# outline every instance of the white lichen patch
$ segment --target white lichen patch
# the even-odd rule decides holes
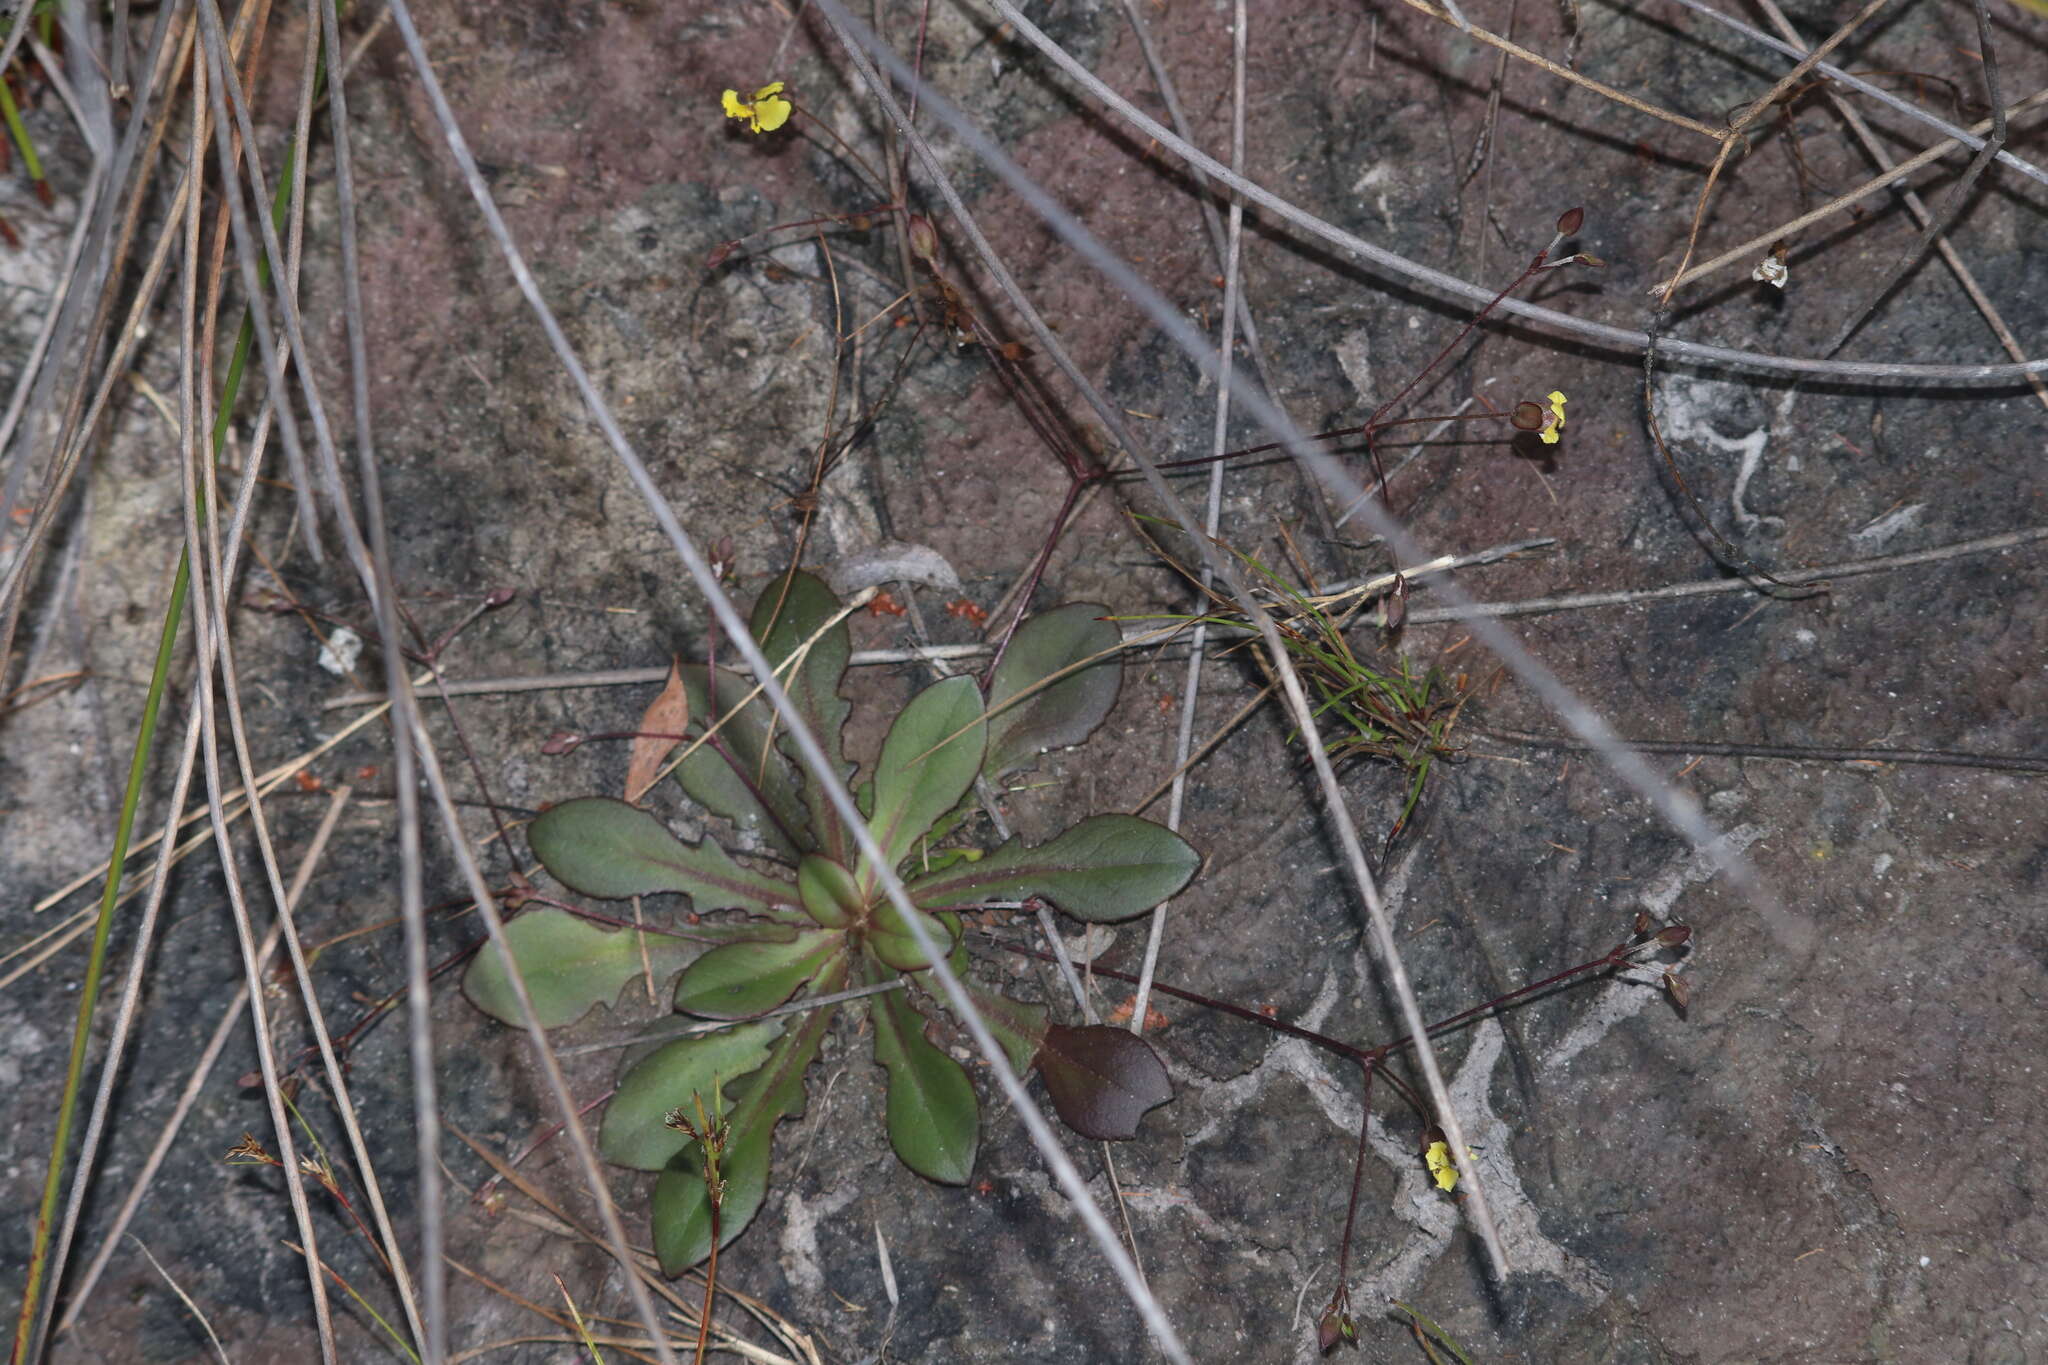
[[[1332,349],[1340,368],[1355,391],[1362,407],[1370,408],[1375,404],[1370,337],[1368,331],[1361,327],[1348,331]]]
[[[347,675],[354,669],[363,649],[363,642],[360,636],[347,627],[338,627],[331,632],[319,652],[317,663],[320,668],[338,677]]]
[[[780,1251],[783,1268],[793,1285],[808,1295],[821,1298],[825,1290],[825,1280],[820,1255],[817,1230],[821,1223],[837,1214],[859,1196],[858,1184],[850,1182],[830,1191],[813,1201],[805,1201],[793,1190],[784,1198],[784,1215]]]
[[[1737,424],[1730,417],[1753,401],[1747,389],[1740,384],[1673,375],[1660,384],[1658,418],[1666,441],[1689,442],[1738,456],[1738,468],[1729,504],[1737,527],[1746,530],[1765,525],[1783,525],[1781,519],[1761,516],[1748,510],[1743,501],[1749,484],[1757,471],[1769,444],[1771,426],[1767,423],[1736,437],[1724,436],[1720,428]],[[1778,416],[1782,421],[1790,402],[1789,392]]]
[[[1594,1302],[1606,1297],[1607,1284],[1597,1270],[1546,1236],[1541,1230],[1537,1206],[1527,1193],[1513,1160],[1511,1129],[1491,1108],[1492,1075],[1504,1050],[1504,1033],[1498,1019],[1488,1019],[1473,1028],[1471,1047],[1447,1085],[1453,1106],[1463,1122],[1483,1189],[1501,1238],[1504,1257],[1514,1273],[1542,1272],[1559,1280],[1574,1293]],[[1441,1192],[1410,1145],[1395,1139],[1376,1121],[1368,1135],[1372,1149],[1396,1171],[1399,1180],[1390,1211],[1417,1230],[1387,1261],[1352,1289],[1355,1303],[1377,1303],[1410,1297],[1430,1265],[1447,1249],[1467,1206]]]
[[[1926,508],[1925,504],[1915,503],[1893,509],[1851,534],[1850,539],[1861,547],[1874,549],[1882,546],[1902,531],[1915,525]]]

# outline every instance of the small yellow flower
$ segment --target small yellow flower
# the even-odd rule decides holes
[[[726,117],[745,119],[754,133],[774,132],[786,123],[793,109],[791,102],[781,97],[785,82],[776,81],[757,90],[750,101],[742,101],[736,90],[728,89],[723,93],[723,109]]]
[[[1439,1140],[1430,1144],[1425,1153],[1426,1166],[1440,1189],[1446,1192],[1453,1191],[1460,1177],[1446,1141]],[[1468,1156],[1476,1160],[1476,1154],[1468,1150]]]
[[[1539,434],[1539,438],[1544,444],[1553,445],[1559,443],[1561,430],[1566,422],[1564,407],[1568,399],[1564,392],[1555,390],[1547,395],[1549,403],[1549,413]]]

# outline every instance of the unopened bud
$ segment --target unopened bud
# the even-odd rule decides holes
[[[719,244],[707,255],[705,266],[707,270],[716,269],[724,263],[740,245],[739,240],[729,240]]]
[[[1602,259],[1583,253],[1578,253],[1573,259],[1577,264],[1592,268],[1605,268],[1607,263]]]
[[[1647,934],[1652,926],[1653,921],[1646,911],[1638,911],[1634,924],[1634,933],[1639,936]]]
[[[1674,973],[1668,971],[1662,976],[1663,984],[1669,993],[1675,1005],[1681,1010],[1687,1009],[1689,1004],[1689,988],[1684,978]]]
[[[581,745],[584,737],[578,732],[557,731],[550,735],[543,744],[542,751],[543,755],[557,756],[569,753]]]
[[[1666,948],[1676,948],[1686,943],[1690,938],[1692,931],[1689,925],[1675,924],[1666,927],[1657,934],[1656,939],[1659,946]]]
[[[734,543],[731,536],[727,535],[720,538],[711,548],[707,561],[713,577],[723,581],[732,568],[735,560],[735,552]]]
[[[928,263],[935,263],[938,245],[935,228],[927,218],[918,214],[912,214],[909,220],[908,237],[911,254]]]
[[[1326,1354],[1342,1342],[1356,1340],[1356,1324],[1348,1313],[1333,1309],[1325,1313],[1318,1323],[1318,1349]]]
[[[1557,233],[1561,236],[1569,236],[1577,233],[1583,225],[1585,215],[1583,207],[1573,207],[1560,216],[1556,225]]]
[[[510,587],[502,587],[493,591],[485,600],[484,605],[487,610],[494,610],[502,607],[512,602],[517,596],[517,589]]]
[[[1517,429],[1524,431],[1536,431],[1541,429],[1544,423],[1545,409],[1537,402],[1526,400],[1516,403],[1510,417],[1511,424]]]

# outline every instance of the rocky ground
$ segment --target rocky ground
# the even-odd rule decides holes
[[[1720,594],[1558,611],[1509,622],[1520,641],[1627,736],[1702,746],[1650,756],[1754,868],[1758,894],[1738,890],[1595,758],[1490,736],[1560,725],[1456,623],[1411,626],[1397,648],[1469,676],[1477,693],[1384,872],[1398,936],[1426,1011],[1443,1016],[1607,951],[1641,911],[1694,926],[1682,1012],[1645,972],[1554,993],[1441,1044],[1515,1273],[1493,1281],[1458,1201],[1429,1183],[1415,1115],[1378,1094],[1350,1277],[1368,1359],[1427,1359],[1384,1304],[1412,1304],[1479,1361],[2024,1361],[2048,1359],[2044,1127],[2044,779],[2018,771],[1707,753],[1721,744],[2042,754],[2048,596],[2038,541],[1839,579],[1822,595]],[[770,6],[433,2],[417,18],[462,121],[552,304],[687,528],[757,576],[788,561],[817,443],[858,405],[887,404],[820,492],[803,562],[823,566],[892,538],[936,549],[986,610],[1029,569],[1067,480],[975,348],[912,343],[879,321],[832,390],[834,346],[902,290],[887,234],[785,232],[709,271],[712,248],[778,222],[875,206],[823,137],[752,136],[718,115],[719,90],[786,79],[806,114],[880,164],[880,131],[820,22]],[[501,586],[517,598],[460,636],[446,662],[457,678],[649,667],[702,654],[705,610],[550,356],[475,218],[396,39],[386,30],[353,76],[377,430],[404,591],[431,628]],[[1469,280],[1505,284],[1575,204],[1604,271],[1551,276],[1534,291],[1551,307],[1633,328],[1680,255],[1713,144],[1510,61],[1487,48],[1408,8],[1253,6],[1247,167],[1252,178],[1361,235]],[[935,1187],[887,1156],[876,1073],[849,1024],[827,1044],[804,1117],[781,1127],[771,1200],[721,1274],[814,1335],[823,1360],[1065,1362],[1151,1359],[1141,1325],[1020,1127],[990,1090],[976,1184]],[[1156,1037],[1177,1091],[1114,1156],[1131,1232],[1155,1293],[1198,1361],[1305,1361],[1334,1282],[1359,1109],[1354,1070],[1301,1044],[1168,1000]],[[1667,364],[1653,381],[1663,433],[1712,522],[1761,564],[1787,570],[1933,549],[2048,524],[2038,464],[2048,417],[2034,393],[1775,381]],[[1646,431],[1639,359],[1510,326],[1488,329],[1411,402],[1414,416],[1568,391],[1567,438],[1554,449],[1455,427],[1393,481],[1397,508],[1432,554],[1550,538],[1549,548],[1459,575],[1482,601],[1635,590],[1723,576]],[[45,927],[28,906],[103,856],[179,524],[168,429],[141,404],[115,422],[36,606],[34,673],[89,667],[91,685],[0,719],[0,908],[9,948]],[[1268,709],[1195,769],[1183,829],[1209,861],[1171,913],[1162,978],[1363,1043],[1398,1031],[1298,747]],[[925,56],[935,81],[1198,324],[1216,324],[1221,281],[1177,166],[1064,85],[975,5],[934,5]],[[268,1121],[239,1041],[204,1092],[134,1229],[243,1362],[308,1358],[306,1294],[275,1173],[223,1165],[222,1153]],[[1307,428],[1357,424],[1433,357],[1470,314],[1255,215],[1243,275],[1273,394]],[[948,156],[993,240],[1065,342],[1161,456],[1207,453],[1214,389],[962,151]],[[1784,71],[1780,60],[1675,7],[1596,4],[1467,12],[1598,79],[1718,125]],[[90,1227],[103,1227],[239,979],[217,866],[198,856],[180,872]],[[314,762],[318,782],[357,790],[304,902],[330,1017],[346,1022],[401,983],[387,733],[372,726]],[[1686,293],[1671,334],[1782,354],[1817,354],[1914,235],[1903,207],[1880,192],[1793,240],[1782,292],[1733,269]],[[84,955],[76,945],[0,993],[0,1079],[8,1084],[0,1284],[18,1290]],[[457,712],[492,796],[522,811],[620,782],[616,749],[542,758],[550,731],[630,728],[652,686],[482,695]],[[1085,747],[1052,755],[1008,808],[1027,836],[1136,802],[1171,770],[1181,659],[1134,655],[1113,720]],[[1871,172],[1816,93],[1766,117],[1703,224],[1710,253],[1855,185]],[[237,641],[260,766],[301,754],[360,712],[328,705],[380,677],[374,655],[335,677],[303,617],[247,613]],[[448,976],[436,994],[447,1119],[500,1152],[520,1150],[551,1118],[522,1039],[469,1007]],[[1996,167],[1951,239],[2031,350],[2048,347],[2048,190]],[[1966,122],[1984,102],[1970,12],[1920,3],[1888,10],[1838,58]],[[559,1272],[586,1312],[627,1313],[597,1254],[452,1190],[451,1255],[514,1293],[553,1304]],[[1330,539],[1295,472],[1275,463],[1229,474],[1222,536],[1276,566],[1290,534],[1319,582],[1380,571],[1386,555],[1354,522]],[[1124,615],[1185,609],[1189,595],[1099,496],[1060,542],[1038,601],[1095,600]],[[146,1261],[124,1249],[57,1361],[197,1360],[204,1338]],[[1945,266],[1930,260],[1842,354],[1965,364],[2005,358]],[[1203,146],[1228,147],[1230,31],[1221,4],[1143,5]],[[412,1185],[404,1029],[388,1020],[355,1048],[351,1079],[387,1186]],[[1115,7],[1058,0],[1032,17],[1112,85],[1159,109],[1132,33]],[[283,495],[257,531],[278,577],[328,625],[364,614],[346,574],[289,548]],[[1991,15],[2008,100],[2042,85],[2048,21],[2000,0]],[[460,1347],[554,1329],[470,1277],[453,1280]],[[1376,840],[1400,809],[1399,774],[1366,764],[1345,775],[1353,813]],[[1195,733],[1214,732],[1259,685],[1241,659],[1206,673]],[[946,271],[997,333],[1019,335],[941,215]],[[902,664],[855,670],[849,693],[882,716],[929,678]],[[306,283],[323,363],[344,355],[331,254]],[[323,811],[320,792],[288,788],[271,803],[288,864]],[[589,1202],[557,1143],[525,1169],[573,1209]],[[563,1040],[612,1037],[655,1012],[633,991]],[[287,121],[297,16],[278,18],[271,118]],[[380,1282],[336,1216],[324,1226],[338,1267],[375,1298]],[[908,618],[861,615],[856,648],[909,644]],[[644,1235],[648,1182],[620,1171],[613,1189],[629,1227]],[[343,1309],[344,1358],[383,1359],[375,1326]],[[571,1061],[578,1096],[603,1094],[614,1064],[602,1053]],[[309,236],[331,241],[334,184],[320,159]],[[1111,1201],[1104,1147],[1068,1135],[1070,1154]],[[974,627],[920,592],[932,635],[964,642]],[[1144,929],[1117,928],[1104,964],[1134,969]],[[901,1301],[890,1333],[875,1231],[887,1239]],[[428,900],[456,906],[460,879],[435,850]],[[139,373],[174,393],[175,348],[155,345]],[[1792,18],[1816,42],[1848,13],[1802,6]],[[489,1170],[451,1139],[448,1170],[472,1188]],[[1083,428],[1083,405],[1034,357],[1053,402]],[[473,940],[473,916],[437,921],[438,951]],[[2011,149],[2048,160],[2037,125],[2014,119]],[[888,7],[890,37],[912,47],[917,7]],[[567,1360],[572,1346],[523,1345],[492,1359]],[[1897,156],[1932,137],[1888,117]],[[1962,158],[1919,182],[1936,204]]]

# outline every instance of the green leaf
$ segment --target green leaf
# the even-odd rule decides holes
[[[720,1168],[727,1187],[720,1213],[720,1245],[730,1243],[756,1214],[765,1196],[775,1124],[782,1118],[801,1114],[805,1102],[804,1075],[823,1041],[836,1007],[826,1007],[800,1015],[773,1048],[768,1061],[745,1081],[729,1114],[730,1136]],[[665,1275],[677,1276],[704,1259],[712,1248],[711,1211],[702,1176],[702,1153],[694,1142],[671,1161],[656,1183],[653,1200],[653,1240]],[[844,968],[834,964],[821,973],[817,988],[822,992],[838,990],[845,980]]]
[[[678,838],[650,813],[611,797],[585,797],[561,803],[540,814],[528,828],[528,840],[536,856],[561,883],[582,894],[611,899],[662,892],[687,893],[699,912],[733,907],[763,913],[774,907],[794,907],[798,902],[795,886],[740,866],[709,839],[693,845]]]
[[[1115,623],[1101,619],[1109,609],[1095,604],[1075,602],[1035,616],[1018,628],[991,681],[989,696],[989,739],[984,771],[992,780],[1028,764],[1043,750],[1080,743],[1101,723],[1115,703],[1122,676],[1121,652],[1111,652],[1007,707],[1003,704],[1061,670],[1119,646],[1122,637]]]
[[[528,911],[506,924],[506,937],[543,1027],[554,1028],[574,1022],[596,1004],[612,1004],[628,982],[644,971],[638,934],[631,929],[606,930],[559,909],[548,907]],[[502,958],[494,944],[486,943],[465,972],[462,988],[476,1006],[506,1024],[524,1026]],[[665,934],[646,934],[647,954],[658,980],[666,978],[699,948],[696,943]]]
[[[925,970],[932,965],[933,957],[919,944],[907,918],[890,902],[885,900],[876,904],[871,929],[866,938],[867,949],[876,958],[899,971],[912,972]],[[962,924],[958,914],[944,913],[934,916],[913,911],[941,956],[951,951],[962,941]]]
[[[821,969],[830,955],[844,946],[844,935],[820,929],[796,933],[790,941],[759,939],[728,944],[705,953],[691,964],[677,983],[675,1006],[679,1011],[707,1018],[737,1019],[758,1015],[782,1005]]]
[[[927,687],[899,713],[886,738],[876,766],[874,807],[869,826],[892,868],[904,858],[940,817],[953,809],[973,783],[982,763],[987,738],[981,696],[973,679],[958,675]],[[860,872],[863,887],[872,888],[878,877],[864,862]]]
[[[708,1257],[711,1247],[711,1211],[702,1175],[703,1151],[693,1140],[677,1153],[657,1179],[652,1198],[653,1243],[664,1273],[676,1277]],[[729,1245],[757,1214],[765,1196],[772,1155],[772,1124],[744,1130],[734,1129],[719,1165],[725,1191],[720,1212],[720,1246]]]
[[[1012,1069],[1021,1076],[1032,1067],[1048,1027],[1048,1011],[1044,1006],[1017,1001],[979,987],[966,980],[963,974],[962,981],[989,1030],[1003,1048]],[[956,958],[956,975],[961,975],[966,963]]]
[[[979,862],[958,865],[908,883],[909,897],[921,907],[962,906],[985,900],[1043,896],[1073,918],[1106,922],[1142,913],[1183,889],[1200,865],[1200,854],[1171,830],[1134,816],[1109,814],[1087,818],[1038,848],[1027,848],[1014,838]]]
[[[701,1095],[708,1114],[716,1105],[723,1109],[722,1090],[767,1061],[774,1038],[781,1032],[786,1021],[779,1019],[746,1024],[711,1034],[680,1039],[665,1044],[629,1068],[605,1111],[600,1133],[600,1152],[608,1162],[640,1170],[659,1171],[694,1141],[685,1132],[666,1126],[665,1117],[675,1107],[691,1111],[693,1093]]]
[[[1036,1063],[1057,1112],[1068,1125],[1084,1137],[1101,1140],[1129,1140],[1136,1136],[1138,1122],[1146,1111],[1172,1098],[1172,1088],[1164,1065],[1146,1041],[1124,1029],[1103,1025],[1076,1027],[1053,1025],[1046,1032]]]
[[[892,1146],[906,1166],[929,1179],[945,1184],[964,1185],[971,1174],[978,1138],[978,1111],[974,1088],[964,1068],[925,1037],[926,1022],[900,990],[877,997],[872,1010],[875,1030],[874,1057],[888,1071],[887,1127]]]
[[[793,673],[782,674],[790,699],[844,779],[852,770],[840,760],[840,736],[851,707],[837,692],[851,653],[850,630],[843,620],[822,634]],[[842,605],[830,589],[812,575],[793,571],[772,579],[754,604],[749,627],[772,667],[778,668],[837,613]],[[795,746],[784,730],[776,740],[800,777],[801,791],[815,831],[816,851],[844,860],[847,847],[843,823],[814,776],[800,764]]]
[[[688,795],[703,808],[756,835],[782,856],[794,859],[811,840],[797,771],[769,740],[770,709],[758,698],[740,706],[754,685],[751,677],[721,667],[714,672],[703,665],[685,665],[680,671],[692,714],[706,731],[723,717],[714,742],[695,748],[678,766],[675,777]],[[713,707],[709,687],[715,681],[718,705]]]
[[[798,869],[798,886],[803,908],[817,924],[828,928],[844,928],[865,917],[866,903],[851,873],[835,860],[813,854],[803,857]]]

